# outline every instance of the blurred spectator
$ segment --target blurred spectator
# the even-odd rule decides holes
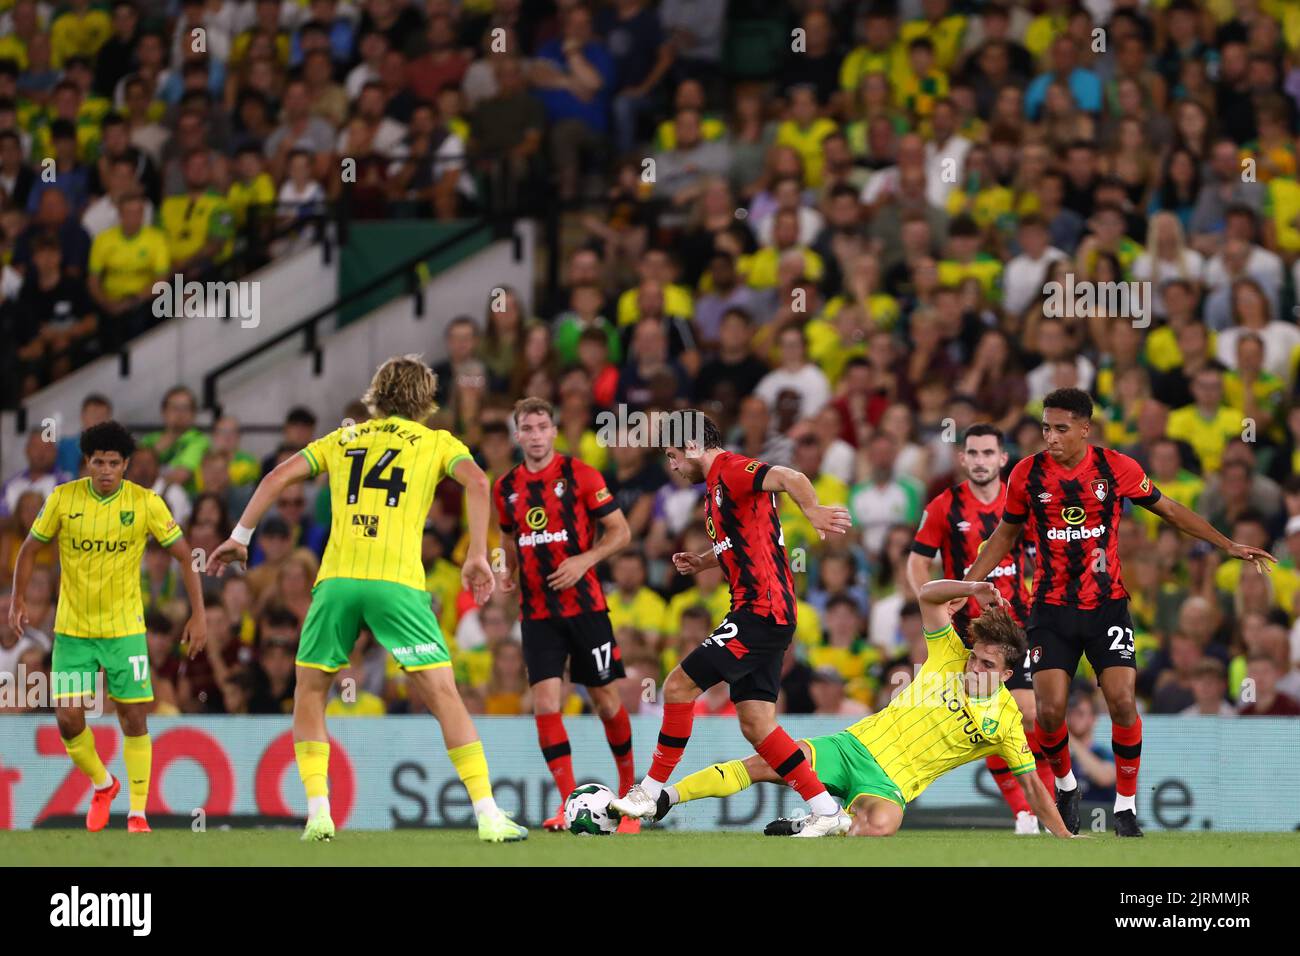
[[[136,190],[122,195],[117,206],[119,223],[99,233],[90,249],[88,277],[88,288],[103,316],[105,342],[119,345],[145,331],[155,320],[150,304],[155,283],[169,280],[172,258],[166,235],[160,229],[146,223],[146,199]]]
[[[607,109],[616,84],[615,62],[607,47],[593,36],[591,13],[582,5],[572,5],[563,14],[563,36],[541,45],[529,69],[529,81],[538,92],[550,123],[550,154],[552,165],[558,172],[558,192],[562,201],[572,201],[578,193],[582,153],[600,148],[607,128]]]
[[[168,480],[164,474],[160,454],[154,446],[140,444],[132,456],[127,469],[126,478],[131,481],[153,491],[161,496],[178,524],[185,526],[188,522],[192,508],[192,504],[183,484]]]
[[[1253,653],[1248,659],[1248,679],[1250,683],[1250,693],[1243,692],[1243,703],[1238,712],[1243,716],[1300,716],[1300,702],[1278,690],[1278,681],[1285,674],[1275,657],[1264,653]]]
[[[317,416],[311,410],[301,406],[295,406],[288,411],[282,426],[280,445],[281,452],[286,450],[291,454],[299,451],[316,438]],[[280,456],[280,451],[261,459],[261,477],[265,477],[276,465]]]
[[[77,476],[81,471],[83,457],[80,448],[80,432],[112,418],[113,408],[111,401],[104,395],[97,393],[91,393],[82,400],[80,415],[80,431],[72,434],[66,434],[57,441],[57,455],[56,468],[70,475]]]
[[[864,704],[845,695],[845,680],[838,670],[829,666],[816,668],[808,688],[814,703],[813,715],[831,715],[856,718],[866,715],[870,711]]]
[[[1180,712],[1185,716],[1233,716],[1236,712],[1226,699],[1227,683],[1225,669],[1222,662],[1212,658],[1205,658],[1198,663],[1192,672],[1191,685],[1195,701]]]
[[[0,487],[0,517],[8,517],[16,512],[19,498],[28,491],[38,492],[42,502],[58,485],[71,480],[73,476],[57,467],[57,446],[52,440],[48,440],[42,431],[33,430],[29,433],[24,447],[27,466],[13,474]]]
[[[155,450],[164,469],[163,478],[169,484],[185,485],[191,492],[203,454],[210,445],[210,439],[195,426],[198,399],[187,386],[179,385],[169,388],[164,394],[161,405],[163,429],[147,434],[140,440],[140,446]]]

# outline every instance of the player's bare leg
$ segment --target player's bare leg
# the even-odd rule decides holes
[[[56,699],[55,714],[59,732],[67,752],[73,763],[89,777],[95,789],[86,819],[87,829],[93,832],[101,831],[107,824],[112,801],[120,790],[120,782],[109,773],[97,753],[93,736],[86,723],[82,697]]]
[[[124,737],[123,744],[123,755],[127,773],[130,805],[127,823],[128,831],[135,833],[151,833],[145,814],[150,784],[152,756],[152,747],[147,725],[149,703],[142,701],[133,703],[117,702],[117,712]]]
[[[872,795],[861,795],[855,800],[850,812],[853,821],[848,831],[847,836],[878,837],[888,837],[894,835],[901,825],[904,813],[903,808],[890,800]]]
[[[492,792],[486,758],[476,729],[456,686],[453,671],[449,665],[407,671],[410,684],[440,725],[448,754],[471,799],[478,824],[480,838],[487,842],[513,842],[526,839],[528,831],[505,816],[496,805]]]
[[[551,772],[560,796],[560,807],[554,816],[543,821],[543,828],[550,831],[562,831],[565,827],[563,804],[576,785],[573,770],[570,744],[563,724],[562,709],[563,682],[559,676],[538,681],[531,686],[535,720],[542,754]]]
[[[614,792],[619,795],[627,793],[635,783],[630,720],[617,689],[618,685],[617,681],[599,686],[587,686],[593,709],[602,722],[608,744],[615,761],[618,774],[618,784]],[[619,822],[618,833],[637,833],[640,829],[640,820],[632,818],[624,818]]]
[[[1079,812],[1080,792],[1072,771],[1068,734],[1065,722],[1070,681],[1070,676],[1065,670],[1052,668],[1034,673],[1034,686],[1036,701],[1036,735],[1055,776],[1055,791],[1057,808],[1067,829],[1076,835],[1079,828]]]
[[[328,792],[329,743],[325,720],[325,711],[329,692],[336,674],[300,665],[296,669],[296,681],[293,715],[293,734],[296,763],[307,795],[307,824],[302,837],[308,841],[327,842],[333,839],[335,830],[330,811]]]
[[[651,818],[656,814],[660,797],[686,746],[693,724],[693,704],[703,691],[683,670],[679,663],[668,676],[663,685],[664,713],[660,731],[651,766],[641,783],[633,786],[627,793],[611,802],[610,806],[622,816],[642,819]]]
[[[1142,726],[1135,699],[1136,669],[1113,665],[1101,671],[1099,682],[1112,720],[1112,747],[1116,768],[1116,798],[1114,808],[1115,835],[1123,837],[1142,837],[1143,833],[1136,821],[1136,789],[1141,756]]]

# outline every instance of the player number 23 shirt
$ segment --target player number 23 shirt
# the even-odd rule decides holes
[[[45,502],[30,531],[33,538],[46,543],[57,536],[62,574],[54,629],[57,635],[84,638],[111,638],[145,633],[141,589],[141,562],[148,534],[167,548],[183,535],[163,500],[152,491],[125,479],[114,494],[103,498],[96,494],[89,477],[58,485]]]
[[[1021,460],[1009,475],[1003,521],[1014,524],[1025,523],[1025,539],[1037,547],[1036,602],[1093,609],[1107,601],[1127,599],[1120,568],[1118,530],[1124,497],[1148,509],[1158,502],[1162,495],[1137,462],[1120,452],[1089,445],[1081,461],[1072,470],[1063,468],[1045,451]]]

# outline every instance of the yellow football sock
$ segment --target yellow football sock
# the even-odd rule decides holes
[[[735,760],[725,763],[715,764],[689,775],[674,785],[678,795],[678,802],[682,803],[706,797],[722,798],[737,793],[749,787],[752,782],[742,760]]]
[[[63,742],[66,750],[73,763],[88,776],[96,787],[104,787],[109,781],[109,774],[97,753],[93,735],[89,727],[85,727],[82,732],[72,739],[64,739]]]
[[[139,736],[124,736],[123,753],[129,785],[130,809],[131,813],[145,813],[149,790],[152,756],[151,737],[147,733]]]
[[[448,750],[448,755],[467,790],[472,801],[477,805],[479,801],[493,799],[488,767],[481,741],[477,740],[462,746]]]
[[[308,799],[328,796],[328,769],[330,746],[328,742],[314,741],[301,741],[294,744],[295,755],[300,777],[303,783]]]

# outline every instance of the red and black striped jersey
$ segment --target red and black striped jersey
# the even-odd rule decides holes
[[[937,495],[925,508],[911,550],[927,558],[941,554],[944,579],[963,580],[985,542],[995,529],[1004,511],[1007,484],[999,482],[999,495],[987,506],[976,497],[967,480]],[[1023,625],[1027,619],[1027,606],[1024,576],[1026,569],[1023,538],[987,577],[1010,603],[1012,616]],[[970,618],[979,615],[978,603],[973,597],[968,604],[953,620],[959,634],[965,634]]]
[[[763,491],[762,486],[769,464],[723,450],[715,459],[707,475],[706,529],[721,568],[730,586],[732,611],[743,609],[783,625],[796,622],[795,589],[777,509],[776,493]]]
[[[556,454],[546,468],[534,473],[521,464],[502,475],[494,485],[494,498],[502,532],[513,538],[518,552],[522,616],[530,620],[569,616],[606,609],[606,602],[594,568],[590,569],[576,585],[563,591],[555,591],[546,580],[566,558],[590,550],[595,539],[598,519],[618,509],[601,473],[571,456]]]
[[[1009,476],[1003,521],[1025,524],[1027,542],[1036,545],[1036,572],[1034,600],[1049,604],[1092,609],[1109,600],[1127,598],[1119,558],[1119,524],[1124,497],[1148,509],[1161,498],[1161,493],[1134,459],[1113,450],[1089,445],[1082,459],[1073,469],[1065,470],[1045,451],[1020,461]]]

